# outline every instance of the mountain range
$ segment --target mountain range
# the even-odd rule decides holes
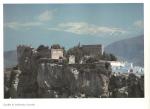
[[[111,44],[105,47],[105,52],[114,54],[116,56],[129,62],[131,62],[135,65],[142,66],[143,68],[144,64],[144,35],[142,35],[135,37],[131,38],[118,41]]]
[[[17,65],[17,54],[16,50],[12,50],[10,51],[5,51],[4,54],[4,68],[10,68],[16,65]]]

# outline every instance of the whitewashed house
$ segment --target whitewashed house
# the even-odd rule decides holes
[[[63,58],[63,49],[51,49],[51,59],[58,59]]]
[[[75,56],[74,55],[70,55],[69,58],[69,64],[75,64]]]

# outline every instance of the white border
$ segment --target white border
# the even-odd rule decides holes
[[[143,3],[144,0],[3,0],[3,3]]]
[[[149,109],[150,107],[150,84],[149,86],[150,80],[150,29],[149,31],[150,23],[150,16],[149,12],[150,8],[150,1],[148,0],[147,1],[145,0],[144,5],[144,36],[145,34],[144,41],[144,51],[145,51],[144,55],[144,59],[145,69],[144,67],[145,71],[145,100],[146,108]]]
[[[113,108],[118,109],[150,109],[150,84],[149,86],[150,80],[150,66],[149,68],[150,62],[150,47],[149,43],[150,39],[149,40],[150,35],[150,31],[149,27],[150,23],[150,16],[149,12],[150,8],[150,4],[149,0],[144,0],[146,1],[140,0],[105,0],[101,1],[97,0],[74,0],[76,1],[70,0],[55,0],[51,1],[47,0],[42,0],[37,2],[37,0],[4,0],[4,1],[0,3],[0,29],[1,38],[0,43],[0,69],[0,105],[2,108],[0,107],[0,109],[27,109],[39,109],[44,108],[42,109],[53,108],[57,109],[55,108],[61,109],[59,108],[77,109],[81,108],[92,109],[90,108],[96,109],[100,109],[98,108],[105,109]],[[145,59],[143,60],[145,60],[144,65],[145,63],[145,98],[131,98],[121,99],[117,98],[111,99],[113,98],[99,99],[3,99],[3,36],[3,5],[1,4],[6,3],[12,4],[19,3],[143,3],[144,1],[144,36],[145,44],[144,42],[145,50],[145,56],[144,54]],[[8,107],[10,106],[4,106],[4,104],[9,104],[7,103],[14,104],[36,104],[33,106],[14,106]]]

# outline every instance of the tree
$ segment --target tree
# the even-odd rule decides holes
[[[117,57],[114,55],[110,53],[111,54],[108,54],[104,52],[101,58],[101,59],[111,61],[117,61]]]
[[[68,50],[67,52],[67,56],[72,55],[74,55],[76,59],[76,61],[75,59],[76,63],[79,63],[80,60],[83,56],[83,52],[80,47],[76,46],[77,47],[74,47]]]
[[[45,47],[44,45],[40,45],[37,49],[37,51],[39,51],[46,48]]]
[[[56,49],[60,49],[61,48],[59,44],[53,44],[51,47],[51,48]]]
[[[104,60],[110,60],[110,55],[104,52],[102,58]]]
[[[110,61],[117,61],[117,57],[115,55],[111,54],[110,55]]]

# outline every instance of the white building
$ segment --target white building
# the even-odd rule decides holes
[[[117,67],[124,67],[125,65],[125,63],[117,61],[107,61],[112,65],[110,66]]]
[[[119,73],[117,72],[124,73],[132,73],[143,74],[144,72],[144,68],[139,66],[133,66],[133,63],[123,62],[116,62],[118,61],[114,62],[110,61],[111,66],[112,68],[112,72],[114,72]]]
[[[74,55],[70,55],[69,58],[69,64],[74,64],[75,62],[75,56]]]
[[[63,58],[63,49],[51,49],[51,58],[54,59],[58,59]]]

